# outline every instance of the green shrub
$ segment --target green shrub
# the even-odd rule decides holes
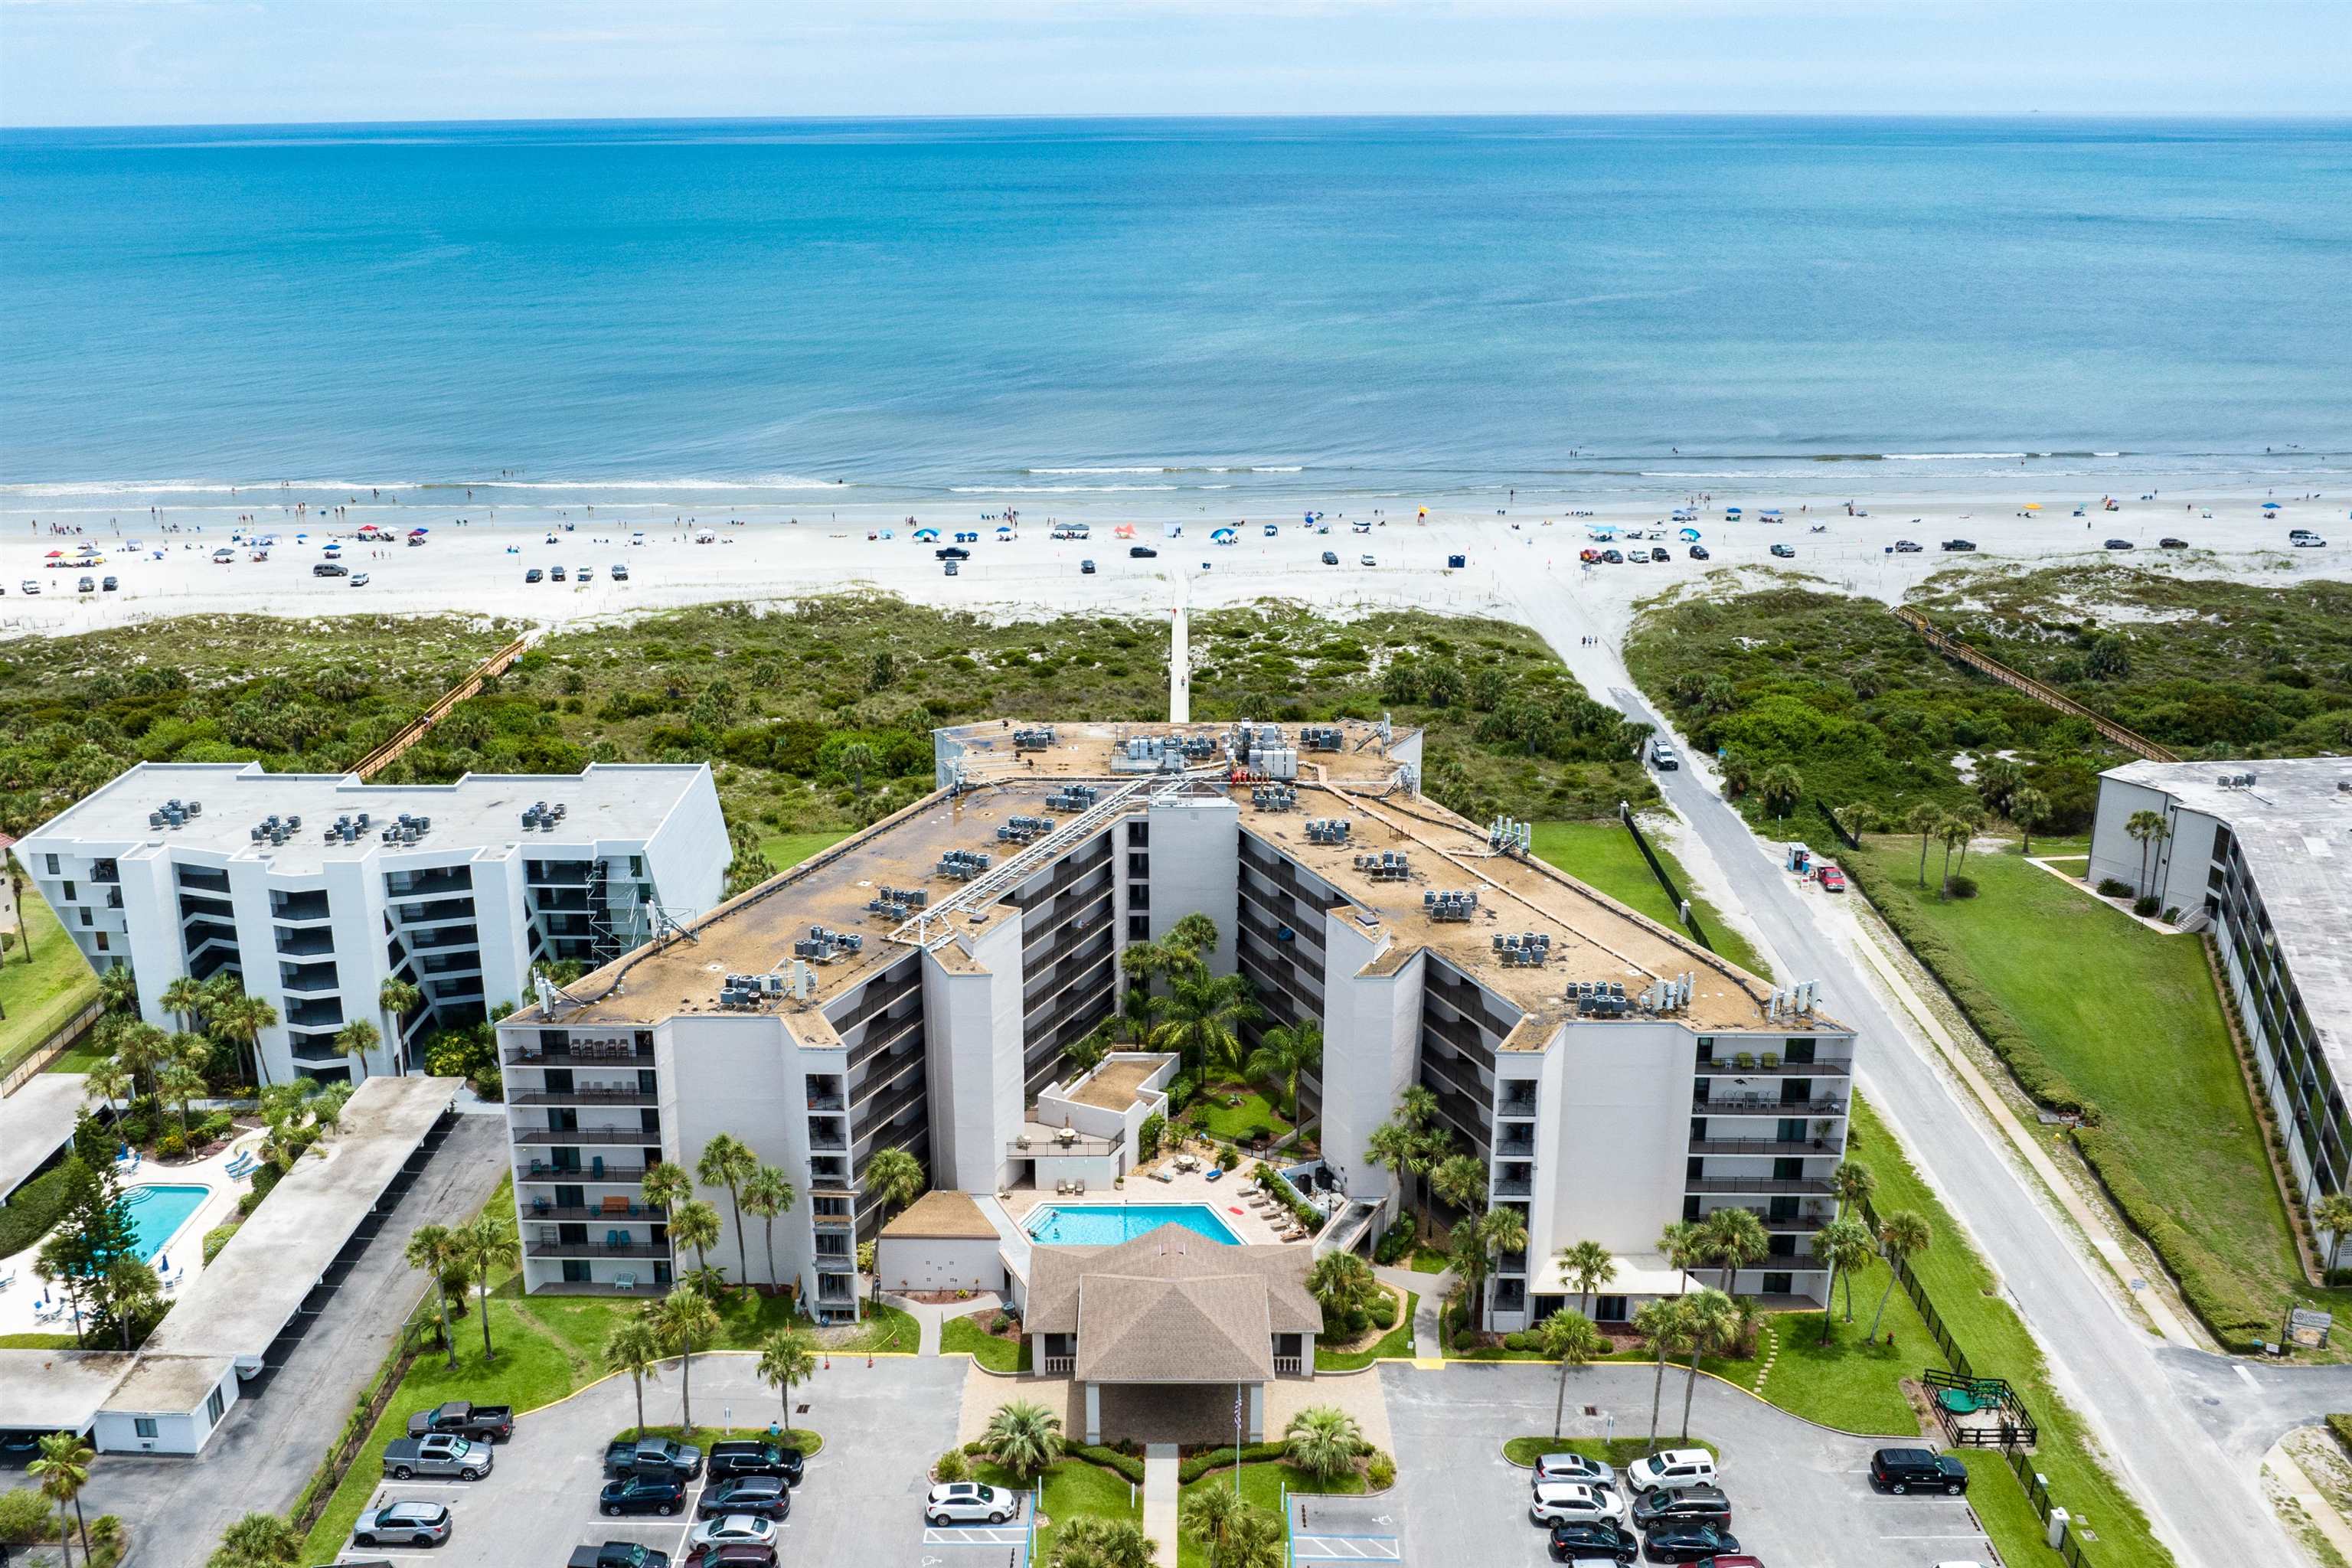
[[[0,1494],[0,1541],[22,1546],[57,1539],[57,1514],[53,1506],[37,1489],[20,1487]]]
[[[238,1227],[237,1223],[232,1222],[208,1230],[203,1240],[203,1260],[205,1265],[210,1265]]]
[[[1505,1349],[1525,1352],[1541,1350],[1541,1335],[1535,1331],[1519,1331],[1506,1333],[1503,1337]]]
[[[2136,899],[2132,906],[2135,913],[2143,918],[2153,918],[2159,912],[2160,905],[2159,900],[2151,894]]]
[[[1217,1158],[1219,1168],[1229,1172],[1237,1167],[1240,1163],[1240,1157],[1234,1149],[1229,1145],[1221,1147]]]
[[[154,1146],[157,1156],[163,1159],[175,1159],[184,1156],[187,1151],[187,1142],[181,1133],[175,1129],[164,1132],[157,1139]]]
[[[1161,1114],[1154,1113],[1144,1120],[1138,1129],[1138,1142],[1139,1159],[1148,1161],[1157,1157],[1160,1152],[1166,1128],[1166,1120]]]
[[[235,1128],[234,1116],[225,1110],[205,1114],[196,1125],[196,1137],[205,1142],[215,1142],[230,1136]]]
[[[935,1465],[935,1479],[940,1483],[957,1482],[968,1479],[970,1472],[969,1459],[961,1449],[950,1448],[940,1455]]]
[[[1979,886],[1975,879],[1964,874],[1955,874],[1947,879],[1945,886],[1948,897],[1958,900],[1972,899],[1978,895]]]
[[[1374,1449],[1368,1458],[1366,1478],[1368,1486],[1372,1491],[1384,1490],[1394,1484],[1396,1477],[1396,1466],[1393,1458],[1383,1450]]]
[[[1371,1322],[1383,1330],[1391,1329],[1395,1325],[1399,1313],[1397,1300],[1392,1293],[1383,1289],[1374,1301],[1369,1314]]]
[[[1370,1318],[1367,1310],[1361,1308],[1350,1308],[1340,1315],[1340,1324],[1343,1334],[1349,1339],[1361,1335],[1369,1329]]]
[[[2130,884],[2113,878],[2101,879],[2097,886],[2097,890],[2101,896],[2108,898],[2126,898],[2133,895],[2134,889]]]
[[[1073,1443],[1066,1447],[1066,1455],[1111,1470],[1139,1486],[1144,1481],[1144,1464],[1140,1458],[1107,1447]]]
[[[1190,1485],[1214,1470],[1230,1468],[1234,1463],[1234,1450],[1230,1447],[1208,1448],[1181,1461],[1179,1468],[1179,1485]],[[1242,1462],[1245,1464],[1267,1462],[1283,1458],[1286,1453],[1286,1447],[1281,1442],[1265,1442],[1243,1447],[1240,1451]]]
[[[2352,1415],[2331,1414],[2326,1416],[2326,1426],[2348,1458],[2352,1458]]]
[[[63,1213],[66,1198],[62,1170],[52,1170],[25,1184],[5,1204],[0,1204],[0,1257],[6,1257],[28,1247],[58,1223]]]
[[[1413,1224],[1410,1218],[1401,1216],[1381,1234],[1375,1245],[1374,1262],[1383,1265],[1393,1265],[1402,1261],[1412,1252],[1415,1240]]]

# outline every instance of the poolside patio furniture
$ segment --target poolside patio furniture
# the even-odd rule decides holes
[[[1087,1185],[1084,1178],[1075,1180],[1073,1186],[1074,1195],[1084,1196],[1087,1190]]]

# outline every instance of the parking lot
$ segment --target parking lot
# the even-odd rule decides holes
[[[985,1550],[926,1542],[920,1508],[929,1461],[953,1442],[966,1363],[961,1359],[841,1358],[797,1391],[793,1424],[819,1431],[825,1446],[809,1463],[777,1539],[782,1562],[902,1563],[914,1568],[1020,1568],[1001,1543]],[[675,1517],[604,1518],[598,1510],[604,1447],[635,1420],[630,1380],[615,1377],[547,1410],[519,1418],[513,1439],[498,1447],[494,1472],[478,1482],[384,1481],[376,1500],[423,1499],[446,1503],[455,1514],[452,1540],[442,1548],[347,1548],[344,1555],[461,1568],[560,1568],[576,1546],[624,1540],[658,1548],[679,1559],[703,1482],[695,1483],[687,1510]],[[776,1394],[757,1380],[751,1355],[716,1353],[697,1357],[692,1373],[695,1416],[704,1426],[761,1426],[780,1414]],[[646,1390],[648,1421],[678,1421],[677,1371],[671,1365]]]
[[[1877,1495],[1866,1479],[1869,1456],[1881,1443],[1824,1432],[1727,1387],[1701,1379],[1694,1404],[1692,1432],[1719,1447],[1734,1533],[1745,1550],[1773,1564],[1802,1563],[1822,1568],[1932,1568],[1940,1563],[1995,1561],[1967,1498]],[[1500,1445],[1509,1436],[1551,1430],[1557,1372],[1530,1363],[1493,1363],[1425,1372],[1391,1363],[1381,1368],[1399,1468],[1404,1562],[1476,1563],[1507,1568],[1548,1563],[1546,1531],[1528,1519],[1530,1474],[1503,1460]],[[1589,1367],[1570,1376],[1567,1436],[1645,1436],[1649,1426],[1654,1371],[1621,1364]],[[1669,1373],[1664,1431],[1680,1431],[1682,1381]]]

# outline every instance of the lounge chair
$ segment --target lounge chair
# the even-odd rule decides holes
[[[532,1198],[532,1210],[534,1214],[543,1215],[551,1212],[551,1201],[547,1196],[542,1195]]]
[[[1073,1184],[1073,1195],[1082,1196],[1086,1194],[1087,1187],[1085,1179],[1076,1179]]]
[[[637,1284],[637,1278],[635,1272],[625,1272],[617,1273],[614,1278],[614,1284],[624,1290],[634,1290]]]
[[[16,1270],[13,1268],[0,1268],[0,1290],[5,1290],[13,1285],[16,1277]]]

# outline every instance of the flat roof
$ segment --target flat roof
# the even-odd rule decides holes
[[[64,1350],[0,1350],[0,1428],[85,1431],[109,1397],[131,1372],[135,1353]]]
[[[2352,1014],[2352,946],[2344,936],[2352,917],[2352,759],[2335,757],[2231,763],[2130,763],[2102,775],[2168,793],[2181,807],[2211,816],[2228,825],[2253,879],[2279,948],[2323,1050],[2342,1083],[2352,1066],[2352,1039],[2347,1039],[2343,1020]],[[2252,773],[2258,782],[2251,788],[2223,787],[2222,776]]]
[[[84,1104],[85,1074],[46,1072],[33,1075],[13,1092],[0,1098],[0,1199],[15,1191],[70,1139],[78,1113]]]
[[[1051,722],[1003,720],[940,729],[934,735],[956,742],[966,779],[977,782],[1034,776],[1088,779],[1151,776],[1155,764],[1128,759],[1124,753],[1129,740],[1200,739],[1218,746],[1213,761],[1224,760],[1223,742],[1236,731],[1234,722]],[[1311,765],[1335,779],[1385,783],[1397,769],[1387,752],[1419,736],[1418,728],[1391,726],[1388,742],[1380,739],[1380,724],[1350,719],[1306,725],[1280,723],[1289,747],[1296,748],[1302,727],[1339,731],[1342,742],[1339,750],[1297,752],[1302,773]],[[1015,731],[1052,730],[1053,744],[1039,749],[1015,750]]]
[[[144,763],[135,765],[28,835],[30,840],[73,839],[125,855],[150,845],[269,861],[281,875],[312,874],[330,861],[359,860],[373,851],[407,856],[522,845],[540,854],[583,857],[600,842],[647,840],[709,769],[706,764],[592,763],[578,774],[468,774],[452,784],[368,784],[356,774],[270,773],[255,762],[241,763]],[[379,830],[404,812],[431,817],[431,829],[415,845],[387,846]],[[300,816],[302,826],[281,846],[252,840],[251,829],[271,814]],[[154,828],[148,817],[172,797],[200,802],[202,813],[179,828]],[[326,845],[322,832],[338,816],[370,814],[371,828],[353,844]],[[520,813],[539,801],[565,806],[566,816],[552,833],[524,832]]]
[[[146,1354],[101,1407],[108,1412],[138,1415],[184,1414],[195,1410],[227,1374],[235,1363],[227,1356]]]
[[[960,1191],[935,1189],[926,1193],[884,1226],[884,1237],[908,1238],[996,1239],[999,1233],[971,1195]]]
[[[1122,1112],[1136,1104],[1144,1082],[1173,1058],[1161,1053],[1138,1058],[1108,1058],[1087,1074],[1080,1082],[1065,1091],[1065,1097],[1075,1102]]]
[[[259,1359],[450,1103],[463,1082],[454,1078],[375,1076],[360,1085],[341,1114],[339,1129],[323,1142],[326,1158],[306,1157],[263,1200],[153,1331],[148,1353]]]

